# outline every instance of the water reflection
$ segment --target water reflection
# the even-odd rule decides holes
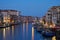
[[[28,40],[28,23],[26,23],[26,40]]]
[[[6,35],[5,31],[6,31],[4,27],[3,32],[3,39],[5,40]]]
[[[12,26],[12,36],[14,36],[14,26]]]
[[[12,40],[14,40],[14,26],[12,26]]]
[[[10,27],[5,28],[1,29],[3,30],[3,40],[7,40],[5,39],[10,36]]]
[[[26,23],[26,33],[28,33],[28,23]]]
[[[32,40],[34,40],[34,27],[32,27]]]
[[[1,29],[0,30],[0,40],[45,40],[49,40],[49,37],[48,39],[42,36],[40,33],[36,32],[36,30],[34,30],[34,26],[33,28],[31,23],[22,23],[22,24],[9,27]],[[44,38],[45,39],[43,39],[43,38]]]
[[[7,29],[9,32],[10,28],[11,27],[6,27],[6,31]]]
[[[23,40],[27,40],[31,40],[32,32],[32,26],[29,25],[29,23],[23,23]],[[31,39],[29,39],[29,38],[30,38]]]
[[[53,35],[52,40],[56,40],[56,36],[54,36]]]
[[[23,23],[23,40],[26,38],[24,38],[25,36],[25,23]]]

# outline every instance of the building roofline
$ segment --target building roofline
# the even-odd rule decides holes
[[[16,10],[1,10],[0,8],[0,12],[8,12],[8,11],[19,12]]]

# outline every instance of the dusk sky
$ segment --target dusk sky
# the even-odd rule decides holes
[[[53,6],[60,6],[60,0],[0,0],[0,9],[11,9],[21,11],[21,15],[30,16],[36,16],[40,17],[44,16],[48,9]]]

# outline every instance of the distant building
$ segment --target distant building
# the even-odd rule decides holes
[[[28,22],[32,22],[33,21],[33,17],[32,16],[28,16]]]
[[[34,20],[32,18],[34,17],[30,16],[22,16],[21,14],[20,18],[21,22],[32,22]]]

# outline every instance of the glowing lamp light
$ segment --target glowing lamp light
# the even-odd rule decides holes
[[[54,27],[52,26],[54,25],[50,25],[50,28]]]
[[[42,20],[39,21],[42,23]]]
[[[14,21],[15,20],[12,20],[12,24]]]
[[[45,25],[46,26],[48,26],[47,21]]]
[[[53,29],[55,26],[55,24],[53,24]]]

